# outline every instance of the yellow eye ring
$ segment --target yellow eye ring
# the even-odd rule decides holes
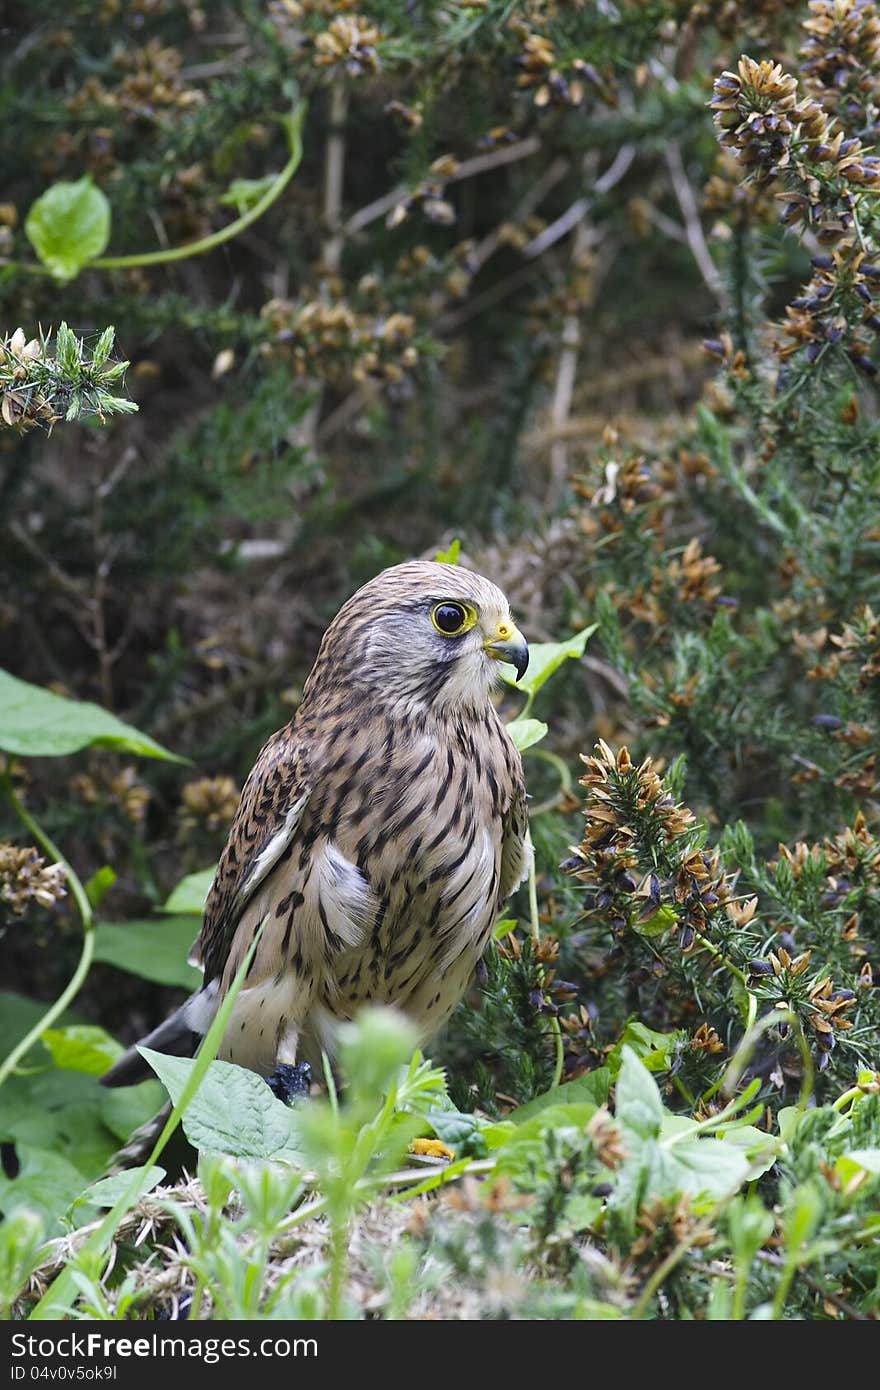
[[[478,620],[476,611],[468,605],[453,601],[446,601],[436,605],[431,612],[431,621],[436,631],[445,636],[459,636],[474,626]]]

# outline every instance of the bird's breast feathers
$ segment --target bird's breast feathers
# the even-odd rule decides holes
[[[285,830],[285,817],[257,851],[243,881],[253,884],[237,924],[223,975],[220,995],[226,992],[259,926],[263,925],[259,946],[236,1004],[220,1055],[268,1073],[278,1061],[331,1049],[333,1028],[365,1002],[395,1003],[426,1036],[442,1024],[463,993],[488,940],[502,900],[527,870],[530,851],[518,757],[493,712],[480,750],[471,735],[442,738],[433,730],[403,730],[370,745],[356,729],[317,764],[312,793],[291,834]]]

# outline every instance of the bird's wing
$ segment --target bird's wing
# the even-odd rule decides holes
[[[291,843],[311,795],[312,783],[307,747],[290,724],[268,739],[249,775],[206,902],[204,924],[190,960],[204,967],[206,983],[222,974],[244,908]]]
[[[499,908],[510,895],[523,881],[528,873],[533,854],[529,830],[528,808],[524,784],[520,781],[516,787],[509,807],[503,819],[500,874],[499,881]]]

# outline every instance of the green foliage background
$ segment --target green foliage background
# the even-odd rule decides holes
[[[422,1315],[453,1272],[470,1316],[876,1317],[880,919],[877,902],[880,465],[877,396],[880,15],[871,0],[751,3],[330,0],[132,3],[36,0],[6,21],[0,95],[5,165],[0,221],[0,645],[7,676],[92,706],[47,702],[51,741],[28,744],[3,686],[0,888],[4,1054],[75,979],[76,1004],[4,1080],[0,1142],[0,1304],[11,1309],[33,1267],[40,1292],[59,1270],[42,1237],[82,1224],[77,1199],[161,1092],[97,1097],[94,1075],[179,999],[204,878],[170,891],[214,862],[255,750],[293,711],[325,624],[354,587],[386,564],[461,542],[461,558],[503,585],[531,642],[558,642],[599,623],[583,657],[565,662],[526,710],[550,729],[526,754],[538,878],[513,904],[473,992],[430,1053],[447,1074],[383,1072],[385,1101],[314,1113],[307,1143],[319,1174],[355,1143],[371,1200],[403,1153],[408,1105],[481,1184],[416,1218],[389,1275],[359,1270],[388,1316]],[[279,1264],[269,1225],[259,1252],[267,1297],[239,1305],[229,1295],[261,1199],[235,1162],[254,1157],[246,1135],[201,1169],[207,1204],[193,1226],[191,1189],[175,1196],[200,1316],[337,1316],[355,1310],[342,1249],[362,1210],[323,1191],[330,1241],[305,1283]],[[112,1279],[94,1254],[76,1288],[89,1316],[150,1316],[164,1295],[119,1247]],[[29,845],[49,864],[62,853],[85,887],[56,902]],[[289,1172],[262,1209],[310,1213]],[[223,1246],[215,1215],[233,1209],[239,1224]],[[504,717],[523,716],[522,700],[505,690]],[[144,1219],[147,1181],[126,1208]],[[738,1163],[705,1148],[739,1142]]]

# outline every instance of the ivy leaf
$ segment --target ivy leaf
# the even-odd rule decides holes
[[[80,1025],[76,1024],[61,1028],[44,1030],[41,1040],[50,1053],[55,1066],[63,1070],[74,1071],[96,1076],[105,1073],[123,1052],[122,1046],[101,1028],[94,1025]]]
[[[109,242],[111,225],[111,209],[105,194],[94,185],[90,176],[86,175],[76,182],[61,181],[54,184],[32,204],[25,222],[25,232],[39,259],[57,280],[66,281],[76,277],[86,264],[102,254]]]
[[[517,749],[522,752],[540,742],[546,735],[548,731],[548,726],[545,722],[531,718],[517,718],[506,725],[507,732]]]
[[[528,669],[522,680],[517,680],[514,668],[505,664],[501,667],[503,678],[512,686],[531,695],[535,695],[566,659],[577,659],[583,655],[587,641],[596,630],[598,624],[592,624],[569,639],[558,643],[540,643],[530,644]]]
[[[178,986],[191,991],[198,988],[201,982],[201,973],[186,962],[197,932],[197,926],[189,915],[175,918],[142,919],[121,923],[101,922],[96,926],[94,959],[144,979],[170,986]]]
[[[186,875],[176,886],[162,907],[163,912],[171,914],[184,914],[189,913],[200,916],[203,914],[207,896],[215,874],[215,868],[212,867]]]
[[[239,178],[232,181],[226,191],[219,199],[220,204],[234,207],[239,215],[243,215],[256,205],[278,178],[278,173],[270,173],[262,177],[255,179]]]
[[[619,1042],[607,1057],[607,1062],[611,1069],[612,1075],[616,1075],[620,1067],[622,1053],[628,1046],[649,1072],[660,1072],[668,1070],[672,1066],[677,1049],[684,1034],[682,1030],[666,1034],[654,1030],[638,1020],[631,1020],[627,1025]]]
[[[148,736],[96,704],[65,698],[43,688],[20,680],[0,668],[0,748],[18,756],[65,756],[89,746],[101,746],[131,754],[178,762],[186,761],[162,747]]]
[[[87,898],[93,909],[97,908],[105,895],[116,881],[117,876],[114,870],[109,866],[105,865],[94,873],[84,886]]]
[[[265,1081],[255,1073],[230,1063],[212,1061],[202,1083],[184,1113],[182,1122],[187,1138],[200,1152],[263,1160],[269,1159],[302,1165],[303,1157],[297,1135],[298,1115],[273,1095]],[[141,1046],[139,1051],[161,1080],[175,1105],[198,1059],[172,1057]]]

